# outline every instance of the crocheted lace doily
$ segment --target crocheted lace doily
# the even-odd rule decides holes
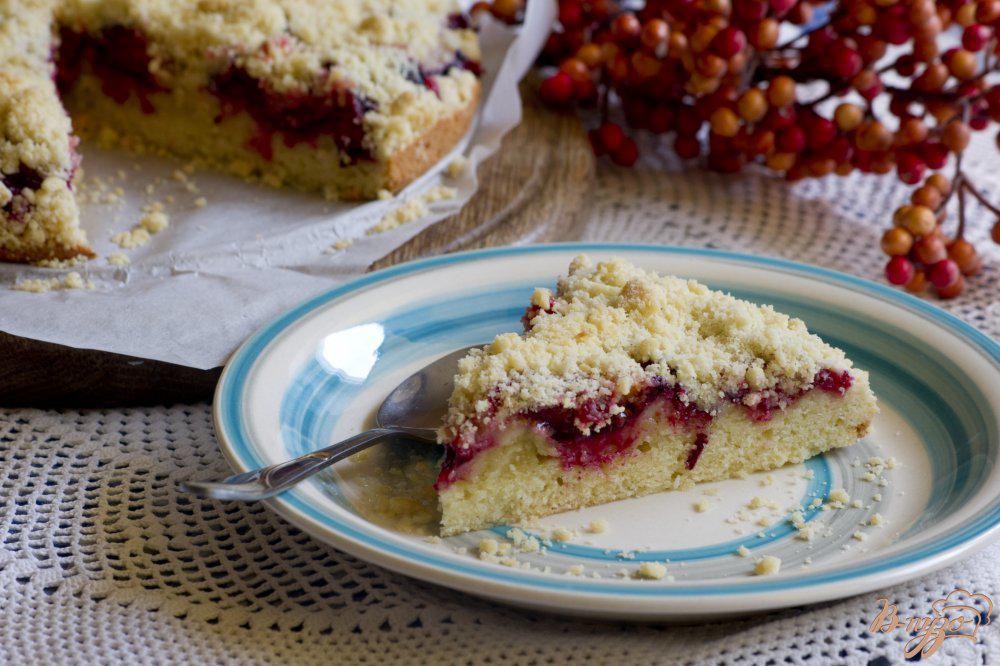
[[[882,594],[900,603],[900,612],[927,613],[931,602],[957,587],[988,593],[1000,592],[1000,544],[931,576],[887,590],[824,605],[683,628],[597,623],[555,618],[497,605],[409,579],[353,559],[298,532],[260,505],[224,504],[187,498],[174,487],[177,478],[224,476],[228,470],[215,444],[209,406],[195,405],[112,411],[62,411],[0,410],[0,657],[4,663],[272,663],[293,664],[442,662],[539,663],[586,660],[626,663],[811,663],[885,664],[901,662],[903,633],[870,635],[866,630]],[[788,186],[760,174],[720,176],[647,162],[627,171],[602,165],[590,216],[576,225],[567,239],[653,242],[725,248],[786,257],[878,279],[883,262],[877,239],[908,191],[891,177],[834,177]],[[984,270],[960,298],[942,305],[995,337],[1000,334],[1000,251],[981,242],[986,258]],[[934,659],[941,663],[1000,663],[1000,633],[992,626],[980,632],[979,641],[947,640]],[[993,200],[1000,199],[995,149],[980,142],[965,160]],[[973,239],[983,239],[992,220],[981,207],[971,206]]]

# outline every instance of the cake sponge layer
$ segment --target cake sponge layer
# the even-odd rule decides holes
[[[751,421],[742,407],[733,404],[724,408],[705,430],[708,442],[692,470],[685,466],[698,434],[694,432],[676,432],[651,413],[638,423],[634,449],[602,466],[564,468],[547,438],[525,426],[513,426],[502,435],[497,445],[478,454],[467,478],[456,481],[438,493],[442,512],[441,533],[445,535],[527,521],[538,517],[650,493],[687,488],[694,483],[720,480],[797,463],[829,450],[847,446],[866,435],[878,409],[865,371],[853,370],[854,383],[844,396],[812,390],[765,422]]]
[[[266,159],[249,145],[255,136],[255,123],[246,112],[220,119],[220,106],[216,97],[205,91],[178,90],[150,95],[149,100],[155,109],[154,113],[145,113],[135,98],[120,104],[102,93],[100,82],[92,76],[84,75],[65,100],[83,134],[112,139],[121,136],[125,148],[159,149],[174,155],[199,159],[209,166],[276,187],[285,186],[306,191],[322,191],[328,198],[350,200],[376,198],[380,190],[397,191],[427,170],[448,153],[468,130],[475,112],[477,96],[466,106],[443,118],[403,149],[384,160],[345,164],[331,137],[325,136],[316,141],[287,146],[278,133],[272,138],[272,159]]]

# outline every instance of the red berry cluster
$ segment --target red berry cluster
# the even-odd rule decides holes
[[[626,167],[634,164],[640,152],[627,130],[673,134],[673,150],[684,160],[704,154],[709,169],[733,173],[748,164],[761,164],[793,180],[859,171],[880,174],[895,172],[900,181],[917,187],[912,208],[919,208],[921,221],[933,220],[933,229],[902,224],[887,232],[883,246],[893,257],[887,270],[891,282],[919,291],[916,275],[933,284],[941,296],[958,294],[981,260],[964,237],[964,194],[970,194],[1000,217],[1000,213],[977,192],[961,169],[960,157],[974,132],[1000,121],[1000,42],[1000,0],[840,0],[829,8],[828,18],[787,43],[779,44],[781,24],[808,24],[821,0],[648,0],[639,8],[629,0],[559,0],[558,18],[545,46],[540,64],[556,69],[541,82],[540,97],[549,105],[560,108],[593,107],[601,113],[601,124],[589,134],[595,153]],[[959,221],[950,243],[940,231],[946,205],[955,193],[959,201]],[[956,169],[948,188],[932,187],[930,173],[944,168],[954,154]],[[960,44],[946,49],[944,31],[959,26]],[[620,105],[626,126],[609,121],[611,106]],[[877,111],[877,98],[888,101],[888,113]],[[1000,221],[992,232],[1000,239]],[[522,0],[494,0],[509,4]]]

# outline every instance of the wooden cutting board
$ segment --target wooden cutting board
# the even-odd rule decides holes
[[[523,122],[504,139],[501,149],[479,167],[480,189],[457,215],[437,223],[370,267],[374,270],[421,257],[457,251],[522,242],[573,240],[563,235],[571,220],[580,212],[594,181],[594,160],[585,134],[576,118],[543,110],[526,85],[522,92],[525,99]],[[207,371],[100,351],[73,348],[0,333],[0,406],[58,407],[99,407],[209,401],[222,368]]]

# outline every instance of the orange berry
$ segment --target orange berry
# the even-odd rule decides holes
[[[978,270],[980,262],[979,256],[974,246],[966,240],[960,238],[951,242],[947,247],[947,255],[956,263],[963,274],[969,275]]]
[[[892,256],[902,256],[908,254],[913,245],[913,237],[907,230],[901,227],[894,227],[887,230],[883,235],[881,241],[881,247],[886,254]]]
[[[725,107],[714,110],[711,116],[710,120],[712,131],[721,136],[730,137],[734,137],[738,132],[740,127],[739,118],[734,111]]]
[[[920,205],[912,205],[901,216],[901,224],[911,233],[916,236],[923,236],[931,233],[937,225],[937,220],[933,211],[926,206]]]
[[[646,48],[653,51],[666,46],[670,36],[670,31],[668,23],[661,19],[655,18],[646,22],[642,29],[641,36],[641,41]]]
[[[856,138],[856,142],[859,148],[868,151],[885,151],[891,147],[893,139],[892,133],[881,123],[877,121],[871,120],[862,124],[858,131]]]
[[[937,210],[941,203],[943,196],[941,192],[935,187],[925,184],[914,191],[911,195],[911,203],[928,207],[933,210]]]
[[[972,53],[964,49],[958,49],[952,53],[947,63],[947,67],[951,74],[960,79],[965,80],[975,77],[977,66],[977,57]]]
[[[954,153],[960,153],[967,147],[971,139],[971,131],[969,127],[965,122],[959,121],[953,121],[944,127],[941,137],[942,142]]]
[[[913,276],[905,286],[906,290],[911,293],[921,293],[925,291],[929,283],[925,271],[921,270],[915,271]]]
[[[897,135],[903,145],[915,144],[920,143],[927,137],[929,131],[925,123],[920,118],[908,118],[901,122]]]
[[[751,30],[747,36],[752,46],[759,50],[769,50],[774,48],[777,44],[780,28],[778,21],[773,18],[764,18],[758,25],[756,30]]]
[[[942,174],[938,173],[932,173],[925,181],[925,185],[935,188],[943,195],[947,194],[951,188],[950,180]]]
[[[577,51],[576,57],[585,64],[588,68],[596,68],[603,60],[603,55],[601,46],[594,43],[585,43]]]
[[[796,96],[796,88],[794,80],[785,75],[779,75],[770,81],[767,93],[768,100],[770,104],[776,107],[784,107],[794,103]]]
[[[575,81],[582,81],[590,79],[590,71],[586,64],[581,59],[574,57],[570,57],[563,61],[560,66],[560,70],[566,74]]]
[[[854,129],[860,125],[864,118],[864,112],[862,108],[855,104],[847,103],[841,103],[836,109],[834,115],[834,119],[837,125],[841,130],[846,132]]]
[[[756,122],[762,119],[766,115],[768,108],[766,97],[764,93],[758,88],[752,88],[744,92],[738,101],[737,105],[740,116],[745,120],[749,122]]]
[[[939,237],[931,235],[923,237],[914,243],[912,250],[915,258],[919,261],[926,265],[932,265],[947,258],[948,256],[946,247],[944,243]]]
[[[965,4],[960,7],[955,15],[955,22],[963,27],[967,27],[976,23],[976,4],[971,2]]]
[[[796,157],[795,153],[774,153],[767,156],[766,161],[767,167],[775,171],[786,171],[792,167],[795,163]],[[1000,228],[1000,223],[998,223],[998,228]]]

